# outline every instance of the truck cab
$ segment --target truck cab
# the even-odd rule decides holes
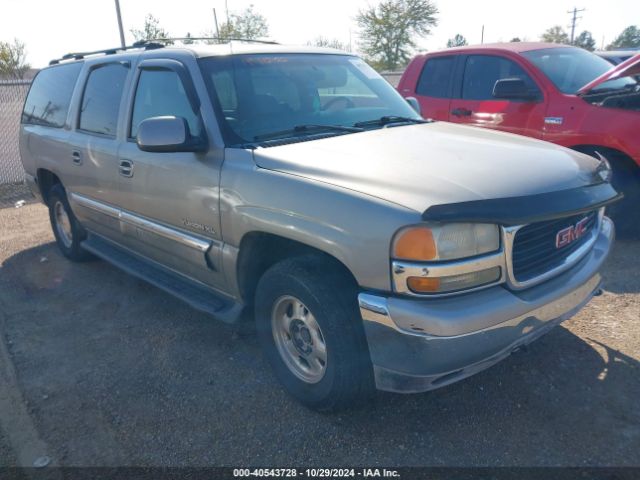
[[[614,172],[614,184],[628,198],[613,210],[619,233],[636,233],[637,224],[628,213],[629,209],[637,209],[640,199],[640,88],[637,78],[640,60],[640,54],[628,59],[616,67],[594,54],[575,47],[555,44],[516,42],[452,48],[416,56],[408,66],[398,85],[398,90],[404,97],[417,97],[424,118],[493,129],[548,141],[595,156],[602,155],[611,162]]]

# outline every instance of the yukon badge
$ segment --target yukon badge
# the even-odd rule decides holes
[[[582,237],[586,232],[586,226],[590,218],[591,217],[585,217],[579,221],[574,225],[565,228],[559,231],[556,236],[556,248],[562,248],[568,245],[574,241]]]

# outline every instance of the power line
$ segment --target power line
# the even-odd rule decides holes
[[[577,21],[581,19],[583,17],[578,17],[578,13],[584,12],[586,10],[585,8],[579,9],[575,6],[574,9],[567,12],[567,13],[572,14],[572,18],[571,23],[569,26],[571,30],[570,41],[571,44],[575,43],[574,42],[575,36],[575,32]]]

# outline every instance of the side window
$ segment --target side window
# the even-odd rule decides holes
[[[60,128],[64,126],[75,85],[83,64],[76,62],[52,67],[42,70],[34,79],[24,106],[21,123]]]
[[[119,107],[129,67],[119,63],[110,63],[96,68],[90,72],[83,95],[79,123],[79,129],[89,132],[116,136]]]
[[[489,100],[493,99],[493,89],[496,82],[501,79],[512,78],[518,78],[522,79],[531,91],[538,93],[539,91],[535,83],[524,71],[519,65],[508,59],[496,56],[482,55],[472,55],[467,58],[465,67],[462,91],[462,98],[472,100]]]
[[[182,117],[187,121],[191,135],[198,136],[201,132],[201,123],[196,112],[192,108],[182,82],[177,73],[171,70],[147,70],[143,69],[140,74],[136,91],[132,116],[130,137],[136,137],[139,124],[146,119],[159,116],[171,116]]]
[[[452,74],[455,62],[455,56],[448,56],[446,57],[437,57],[429,59],[424,66],[416,87],[416,94],[436,98],[449,98],[449,88],[452,78]]]

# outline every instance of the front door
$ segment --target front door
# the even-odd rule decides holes
[[[139,253],[177,272],[214,287],[222,284],[220,215],[219,210],[219,178],[222,159],[222,149],[211,149],[206,153],[180,152],[159,153],[145,152],[139,149],[135,141],[139,123],[148,118],[168,115],[185,118],[192,136],[206,136],[193,83],[186,66],[174,60],[147,60],[138,65],[138,75],[129,118],[128,141],[124,142],[119,152],[119,179],[123,205],[122,222],[127,246]]]
[[[461,84],[457,93],[451,101],[449,120],[452,122],[494,129],[532,137],[541,138],[544,124],[545,106],[542,93],[538,86],[519,64],[510,59],[495,55],[468,55],[464,60],[463,75]],[[494,98],[493,91],[496,81],[508,78],[519,78],[523,80],[536,100],[506,100]]]

